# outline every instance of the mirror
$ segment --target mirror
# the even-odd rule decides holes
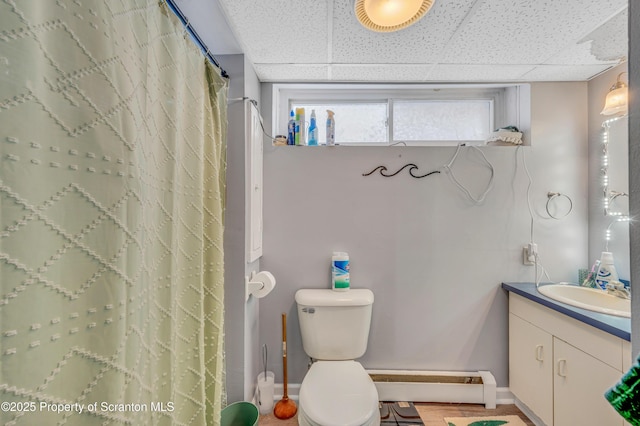
[[[628,115],[611,118],[603,122],[603,164],[602,168],[603,176],[603,184],[604,212],[605,216],[617,217],[621,220],[628,220],[629,209],[628,194]]]
[[[603,179],[604,226],[606,226],[604,236],[605,240],[604,251],[614,253],[616,264],[620,278],[629,279],[630,273],[629,236],[629,212],[628,159],[628,116],[619,116],[607,120],[603,122],[602,140],[603,144],[603,161],[602,165]]]

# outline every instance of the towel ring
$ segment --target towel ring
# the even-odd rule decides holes
[[[548,199],[546,205],[546,211],[549,216],[554,219],[558,220],[563,218],[569,215],[573,208],[573,204],[571,198],[565,194],[557,192],[547,192]],[[569,209],[564,215],[560,216],[555,216],[550,212],[549,207],[551,201],[559,197],[563,197],[567,199],[569,203]]]

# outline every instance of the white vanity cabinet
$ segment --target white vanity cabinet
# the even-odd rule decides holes
[[[509,385],[511,392],[549,426],[553,424],[553,367],[553,336],[510,312],[509,317]]]
[[[509,295],[509,361],[510,391],[548,426],[621,426],[626,423],[604,398],[604,393],[621,378],[630,362],[631,357],[629,344],[624,340],[513,293]]]
[[[623,419],[610,405],[604,397],[604,392],[617,382],[623,373],[560,339],[554,338],[554,381],[553,393],[556,403],[554,407],[554,425],[623,425]]]

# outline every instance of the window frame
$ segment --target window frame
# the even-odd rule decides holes
[[[480,145],[485,142],[476,140],[466,141],[461,140],[449,141],[397,141],[393,139],[393,110],[394,102],[417,100],[431,101],[458,100],[488,100],[490,104],[490,129],[513,125],[517,126],[525,135],[525,144],[529,134],[530,112],[530,89],[528,84],[517,83],[509,84],[378,84],[330,83],[273,83],[272,92],[272,127],[278,134],[286,134],[286,127],[292,102],[305,103],[332,102],[336,103],[381,102],[387,102],[387,143],[367,143],[359,142],[345,143],[337,142],[343,146],[448,146],[460,144]]]

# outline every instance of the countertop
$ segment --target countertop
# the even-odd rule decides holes
[[[554,300],[539,293],[536,288],[535,283],[529,282],[503,282],[501,287],[505,290],[517,294],[577,320],[628,341],[631,341],[631,319],[620,317],[599,313],[576,307],[560,302]]]

